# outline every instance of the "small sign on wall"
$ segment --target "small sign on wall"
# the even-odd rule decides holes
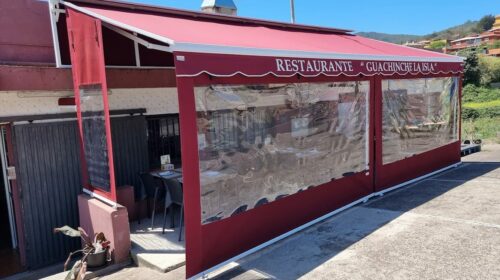
[[[162,165],[166,164],[170,164],[171,163],[170,159],[170,155],[168,154],[166,155],[162,155],[160,158],[161,163]]]

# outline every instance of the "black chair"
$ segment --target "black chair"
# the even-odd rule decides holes
[[[150,200],[148,199],[147,200],[148,213],[150,210],[152,215],[151,220],[151,228],[154,228],[154,218],[156,210],[156,203],[159,198],[165,197],[166,190],[164,185],[161,180],[153,176],[149,173],[141,173],[140,176],[141,182],[147,198],[152,198],[153,198],[153,210],[151,211],[150,206]],[[170,205],[165,200],[165,211]]]
[[[173,207],[175,205],[180,206],[180,218],[179,222],[180,226],[179,235],[179,241],[181,241],[182,237],[184,207],[183,200],[183,189],[181,183],[176,179],[163,179],[168,193],[169,193],[169,198],[171,201],[170,206]],[[175,227],[174,218],[174,214],[173,208],[170,209],[171,214],[171,225],[173,229]],[[164,217],[164,228],[165,226],[165,222],[166,212],[165,210]]]

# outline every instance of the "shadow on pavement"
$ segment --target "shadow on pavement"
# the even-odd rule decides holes
[[[220,275],[215,279],[297,279],[315,269],[334,257],[347,248],[351,246],[407,212],[423,205],[425,213],[436,213],[443,211],[451,213],[461,207],[462,200],[467,196],[473,196],[465,199],[474,199],[474,185],[468,181],[478,182],[491,181],[497,185],[500,180],[500,162],[466,162],[461,166],[408,186],[371,201],[363,205],[355,207],[286,239],[261,251],[239,261],[239,266]],[[445,199],[439,198],[440,203],[431,201],[453,190],[453,194]],[[458,186],[465,186],[466,191],[454,191]],[[476,189],[477,200],[484,199]],[[500,205],[498,207],[492,210],[500,210]],[[476,200],[471,203],[481,203]]]

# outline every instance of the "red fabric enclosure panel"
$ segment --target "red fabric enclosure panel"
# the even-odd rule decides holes
[[[457,163],[461,161],[460,149],[461,145],[459,141],[445,146],[422,153],[409,158],[384,165],[378,165],[376,175],[376,185],[375,190],[379,191],[407,181],[448,166]]]
[[[98,40],[99,38],[101,25],[100,20],[92,18],[86,15],[68,8],[67,20],[69,41],[72,63],[75,67],[79,68],[75,71],[73,71],[73,79],[80,85],[101,84],[102,69],[103,65],[99,62],[100,58],[99,54],[102,52],[102,46]]]
[[[460,141],[455,141],[440,147],[417,154],[410,157],[386,164],[383,164],[383,131],[382,124],[383,116],[382,79],[404,79],[437,78],[454,77],[454,75],[448,75],[442,74],[440,75],[396,75],[389,77],[375,76],[375,88],[374,111],[375,133],[374,131],[375,143],[375,180],[374,191],[380,191],[416,178],[456,163],[461,162],[461,146]],[[459,81],[458,94],[458,112],[460,112],[461,96],[461,83],[462,75],[458,76]],[[461,125],[460,114],[458,114],[458,139],[460,139]]]
[[[291,83],[353,81],[359,80],[370,81],[370,100],[373,100],[373,79],[368,78],[330,77],[300,78],[302,77],[280,78],[270,76],[252,79],[242,76],[227,78],[210,78],[207,74],[196,78],[186,77],[178,77],[177,81],[180,111],[180,123],[184,184],[186,236],[186,266],[187,276],[191,277],[224,261],[269,240],[369,194],[373,191],[373,164],[371,160],[369,170],[353,174],[347,177],[340,178],[314,188],[293,194],[235,216],[229,217],[216,222],[202,225],[201,221],[200,188],[198,144],[197,139],[196,111],[193,87],[211,84],[248,84],[271,83]],[[370,124],[369,131],[373,131],[372,113],[370,113]],[[373,149],[369,147],[369,157],[373,158]],[[369,142],[373,141],[373,133],[369,133]]]
[[[364,172],[325,184],[309,190],[301,192],[224,220],[206,225],[201,227],[202,245],[200,256],[204,261],[200,269],[206,269],[254,247],[295,228],[371,193],[372,189],[372,176],[366,176]],[[188,266],[188,271],[191,272],[193,268]]]
[[[69,43],[69,47],[72,65],[72,73],[74,86],[75,100],[77,107],[77,113],[80,135],[83,186],[87,189],[95,193],[111,200],[116,201],[116,194],[112,148],[108,98],[104,58],[101,21],[79,12],[71,9],[67,9],[67,24]],[[104,125],[102,133],[105,133],[107,160],[107,170],[109,178],[109,188],[91,183],[89,172],[91,164],[86,160],[85,145],[85,128],[83,124],[82,109],[82,98],[81,94],[82,88],[98,88],[96,99],[103,106],[100,108],[94,108],[90,107],[88,113],[101,112]],[[94,156],[89,154],[86,156]]]

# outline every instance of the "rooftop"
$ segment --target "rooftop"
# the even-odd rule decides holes
[[[204,0],[201,6],[202,8],[209,7],[220,7],[230,9],[237,9],[236,5],[234,4],[233,0]]]

